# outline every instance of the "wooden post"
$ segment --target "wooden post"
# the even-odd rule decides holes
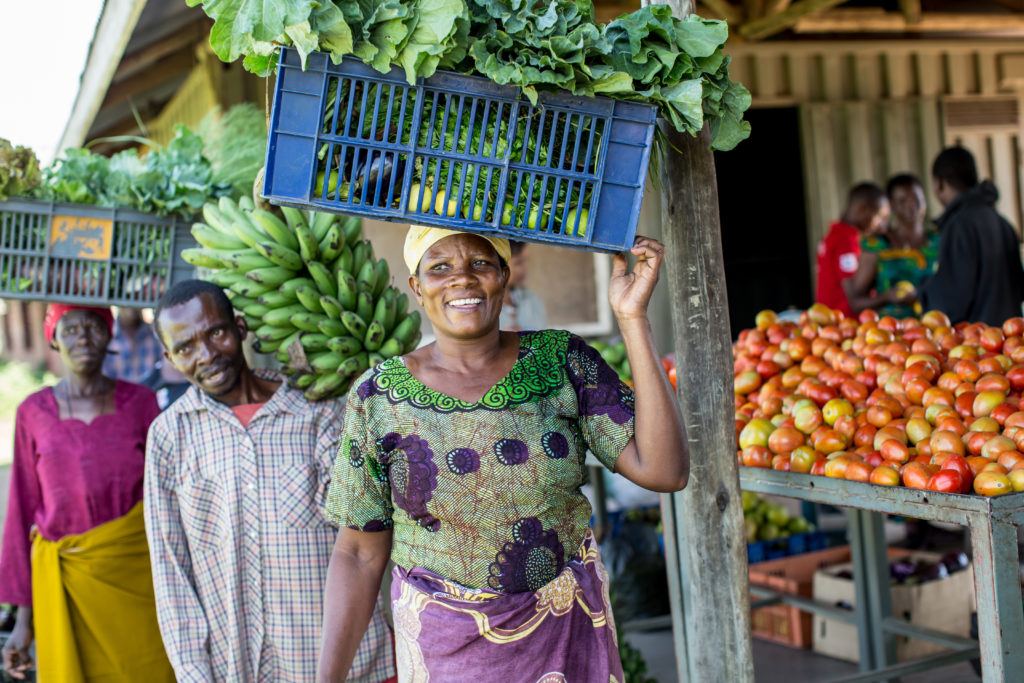
[[[722,251],[716,175],[708,128],[697,138],[679,134],[661,122],[671,144],[661,174],[663,238],[666,245],[667,279],[672,308],[675,350],[680,376],[680,400],[691,456],[691,471],[688,488],[681,493],[663,497],[667,558],[679,679],[696,683],[715,681],[742,683],[753,679],[745,534],[735,453],[734,412],[730,331]],[[669,0],[676,16],[685,16],[693,9],[689,0]]]

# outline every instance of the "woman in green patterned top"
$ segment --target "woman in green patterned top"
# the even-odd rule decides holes
[[[608,297],[626,345],[634,376],[635,394],[586,342],[564,331],[500,332],[498,324],[509,276],[507,240],[414,226],[406,242],[405,258],[413,291],[433,325],[437,341],[406,356],[385,361],[356,380],[349,396],[342,442],[332,478],[326,512],[341,528],[328,575],[319,681],[343,680],[368,620],[389,556],[396,564],[392,586],[399,681],[501,680],[552,683],[563,681],[622,681],[605,573],[589,528],[590,505],[579,489],[586,479],[584,456],[589,449],[606,467],[651,490],[670,492],[686,486],[689,468],[683,427],[674,396],[657,359],[646,310],[664,257],[661,244],[639,237],[632,251],[638,262],[630,273],[625,255],[615,256]]]
[[[939,233],[928,229],[926,217],[927,207],[924,188],[919,179],[912,175],[904,174],[893,177],[887,184],[887,193],[892,209],[892,221],[887,233],[880,235],[866,235],[861,238],[861,254],[857,272],[843,283],[851,308],[858,313],[866,308],[877,309],[880,314],[901,318],[915,315],[916,290],[934,273],[937,266],[939,243]]]

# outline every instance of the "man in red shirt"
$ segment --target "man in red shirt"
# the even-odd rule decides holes
[[[817,268],[818,276],[815,300],[852,317],[853,312],[848,302],[841,283],[856,273],[861,252],[860,241],[862,235],[876,234],[884,231],[889,219],[890,209],[884,190],[874,183],[861,183],[852,188],[848,196],[847,205],[840,220],[832,224],[827,234],[817,246]]]

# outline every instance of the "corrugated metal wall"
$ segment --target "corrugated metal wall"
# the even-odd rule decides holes
[[[828,225],[841,211],[847,189],[861,179],[882,182],[893,173],[908,171],[927,179],[934,155],[946,144],[961,143],[977,155],[981,173],[995,181],[1002,193],[1000,209],[1018,228],[1024,223],[1020,143],[1022,128],[1018,107],[1008,106],[1020,95],[1007,89],[1004,57],[1022,52],[1019,41],[876,41],[871,43],[850,41],[739,43],[731,45],[733,77],[748,85],[754,97],[754,106],[798,106],[801,110],[801,132],[807,188],[808,236],[812,249]],[[930,195],[930,212],[936,216],[942,209]],[[960,116],[948,115],[958,107]]]

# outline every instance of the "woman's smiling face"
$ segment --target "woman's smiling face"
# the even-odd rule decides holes
[[[422,257],[416,275],[410,276],[410,284],[433,327],[436,334],[464,340],[479,338],[497,328],[509,275],[508,266],[502,262],[494,247],[485,238],[468,234],[459,234],[447,237],[434,244]]]

